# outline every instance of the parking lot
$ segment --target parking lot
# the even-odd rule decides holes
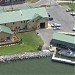
[[[54,20],[49,22],[50,24],[53,23],[60,23],[61,25],[61,30],[60,31],[72,32],[72,28],[74,27],[74,21],[75,17],[70,15],[71,12],[66,12],[66,9],[69,7],[63,6],[65,7],[57,6],[53,6],[49,8],[48,7],[47,11],[54,19]]]
[[[53,33],[59,31],[72,32],[73,32],[72,29],[74,26],[74,21],[75,17],[71,16],[70,13],[71,12],[66,12],[66,10],[68,7],[55,6],[51,6],[51,7],[47,9],[48,14],[49,13],[52,18],[53,16],[53,20],[48,22],[51,24],[54,23],[60,23],[61,25],[61,29],[59,30],[53,30],[52,28],[50,29],[45,29],[35,30],[39,33],[39,37],[40,35],[42,39],[43,39],[44,43],[43,49],[47,49],[49,47],[50,43],[50,42],[52,38]]]

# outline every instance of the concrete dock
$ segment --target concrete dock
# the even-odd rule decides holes
[[[53,54],[52,59],[53,61],[57,61],[63,63],[71,64],[75,65],[75,61],[72,61],[67,59],[59,58],[55,56],[56,54],[56,50],[57,52],[56,47],[52,47],[51,46],[50,51],[54,51]]]

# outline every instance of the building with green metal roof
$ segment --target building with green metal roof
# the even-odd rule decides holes
[[[8,41],[12,39],[13,33],[10,28],[9,28],[5,26],[0,25],[0,42]]]
[[[50,43],[54,45],[63,47],[68,48],[75,48],[75,35],[71,35],[62,33],[56,33],[56,31],[53,35],[53,37]]]
[[[33,16],[37,16],[34,14],[37,14],[43,17],[44,18],[48,18],[48,15],[45,8],[34,8],[30,9],[26,9],[14,11],[4,12],[0,14],[0,24],[2,24],[7,23],[20,21],[31,20],[33,19]]]
[[[9,27],[13,30],[20,29],[20,30],[23,29],[31,29],[29,30],[35,29],[44,28],[48,27],[48,15],[46,10],[43,6],[42,8],[37,8],[25,9],[14,11],[12,11],[0,13],[0,23],[1,25],[5,25]]]
[[[0,33],[3,32],[10,34],[14,34],[13,33],[10,28],[9,28],[5,26],[0,25]]]

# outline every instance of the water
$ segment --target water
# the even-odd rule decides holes
[[[74,75],[74,73],[75,67],[73,65],[63,64],[55,62],[52,62],[50,57],[46,57],[48,58],[34,59],[28,59],[20,61],[10,62],[12,63],[4,63],[0,64],[0,75]]]

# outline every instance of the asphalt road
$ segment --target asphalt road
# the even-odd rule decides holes
[[[35,7],[43,5],[58,5],[58,3],[54,0],[39,0],[38,2],[30,4],[30,5]]]
[[[25,3],[13,5],[4,6],[0,6],[0,10],[4,9],[5,10],[11,10],[13,6],[14,11],[16,9],[20,9],[26,7],[24,6],[29,5],[33,7],[37,7],[43,5],[58,5],[58,3],[54,0],[39,0],[38,2],[32,3]]]

